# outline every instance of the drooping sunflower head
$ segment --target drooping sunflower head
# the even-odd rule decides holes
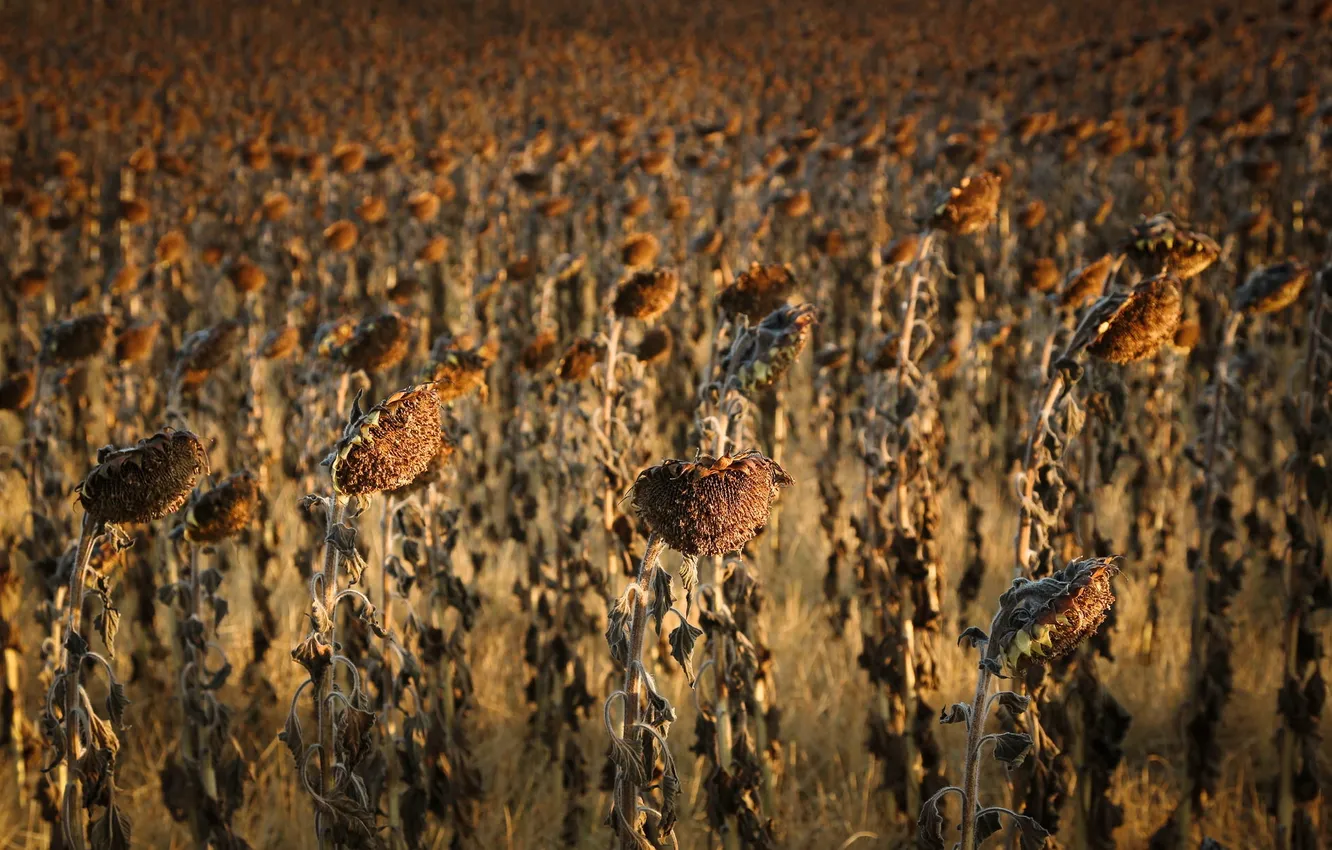
[[[652,320],[663,314],[674,302],[678,289],[678,277],[675,271],[664,267],[650,270],[638,271],[622,282],[617,289],[613,305],[616,316],[622,319]]]
[[[96,521],[107,524],[146,522],[158,519],[179,509],[188,499],[200,475],[206,474],[209,468],[206,450],[198,437],[190,431],[179,431],[168,428],[130,447],[118,450],[108,447],[99,451],[98,462],[75,491],[85,511]]]
[[[408,321],[395,313],[386,312],[365,319],[357,325],[351,336],[339,350],[339,357],[348,368],[372,373],[392,369],[407,355],[411,333],[411,327]]]
[[[1297,300],[1312,275],[1308,266],[1294,261],[1287,261],[1255,269],[1236,293],[1235,308],[1256,315],[1279,312],[1292,304]]]
[[[714,457],[702,455],[691,461],[667,460],[640,473],[629,494],[636,513],[670,548],[687,555],[718,555],[740,549],[767,524],[772,504],[781,488],[792,485],[793,480],[780,465],[756,451],[747,451],[733,456]]]
[[[413,386],[395,393],[368,411],[361,411],[358,397],[343,435],[324,462],[330,469],[335,490],[341,495],[364,496],[405,486],[427,468],[440,449],[442,437],[439,397],[433,382]]]
[[[558,375],[561,381],[568,383],[580,382],[590,377],[595,367],[606,360],[606,346],[593,338],[578,338],[573,341],[562,355],[557,368]]]
[[[210,490],[199,496],[186,512],[185,522],[180,533],[188,541],[194,543],[215,543],[239,533],[251,522],[259,499],[259,486],[253,475],[246,470],[234,474]]]
[[[1182,225],[1173,213],[1166,212],[1157,214],[1140,222],[1131,229],[1126,250],[1127,254],[1144,274],[1156,274],[1167,270],[1182,281],[1195,277],[1215,262],[1220,257],[1220,247],[1211,237]]]
[[[1112,558],[1089,558],[1070,562],[1065,569],[1037,581],[1018,578],[1000,598],[1000,607],[993,624],[986,655],[1010,670],[1019,671],[1030,665],[1047,663],[1067,656],[1084,640],[1097,631],[1115,600],[1111,581],[1119,571]]]
[[[744,316],[752,322],[763,318],[785,304],[797,289],[797,281],[786,266],[779,264],[762,265],[753,262],[748,269],[740,274],[732,284],[721,291],[717,297],[718,306],[730,317]]]
[[[440,402],[448,404],[461,399],[475,392],[485,393],[487,361],[481,354],[474,350],[456,347],[438,341],[432,350],[431,359],[425,379],[435,384]]]
[[[1097,335],[1087,348],[1088,354],[1119,366],[1153,357],[1164,344],[1172,340],[1181,320],[1183,308],[1183,298],[1179,281],[1168,272],[1138,284],[1128,295],[1122,308],[1104,320],[1097,328]]]
[[[751,396],[769,389],[785,375],[807,344],[813,327],[817,320],[817,310],[810,304],[781,306],[764,318],[755,329],[751,344],[725,358],[722,364],[724,371],[731,368],[730,356],[737,356],[741,359],[734,367],[736,377],[742,391]]]
[[[987,227],[997,216],[1002,182],[998,174],[990,172],[983,172],[972,177],[967,177],[941,197],[928,221],[930,227],[954,235],[967,235],[979,232]]]
[[[112,329],[110,318],[103,313],[92,313],[79,316],[48,326],[42,330],[40,359],[43,364],[54,365],[63,365],[76,363],[98,355],[111,337]]]

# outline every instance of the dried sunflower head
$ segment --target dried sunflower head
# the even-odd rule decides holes
[[[521,355],[520,362],[524,370],[531,372],[536,372],[542,370],[553,361],[557,352],[556,346],[557,340],[555,332],[549,328],[537,334],[526,347]]]
[[[1122,365],[1151,357],[1167,342],[1171,340],[1181,320],[1183,303],[1179,281],[1172,274],[1166,273],[1140,283],[1127,293],[1117,292],[1104,296],[1091,306],[1081,320],[1064,355],[1070,357],[1085,349],[1089,354],[1111,363]]]
[[[160,330],[160,321],[154,321],[135,323],[124,329],[117,337],[115,345],[115,360],[121,364],[127,364],[145,360],[151,355]]]
[[[225,364],[237,347],[244,330],[243,326],[233,320],[226,320],[212,327],[198,331],[185,338],[177,358],[177,373],[184,388],[201,385],[214,370]]]
[[[1170,212],[1157,214],[1140,222],[1131,229],[1126,252],[1144,274],[1156,274],[1167,270],[1180,280],[1187,280],[1201,273],[1220,257],[1220,247],[1213,239],[1205,234],[1188,229]]]
[[[1000,598],[1000,607],[993,623],[985,656],[1010,670],[1019,671],[1032,664],[1048,663],[1068,655],[1084,640],[1095,633],[1115,600],[1111,580],[1119,571],[1112,558],[1089,558],[1071,562],[1065,569],[1038,581],[1018,578]]]
[[[658,268],[648,271],[638,271],[619,285],[613,303],[614,314],[623,319],[651,320],[663,314],[674,302],[678,288],[678,276],[673,269]]]
[[[673,347],[673,335],[668,327],[661,326],[652,329],[644,335],[637,348],[635,354],[640,361],[649,365],[662,363],[670,358]]]
[[[668,460],[639,474],[629,494],[636,513],[670,548],[687,555],[718,555],[740,549],[767,524],[771,506],[781,488],[792,485],[793,480],[779,465],[756,451],[747,451],[734,456],[713,457],[702,455],[692,461]]]
[[[14,371],[0,383],[0,410],[19,411],[25,410],[31,403],[35,396],[36,384],[35,373],[30,370]]]
[[[1100,258],[1082,267],[1069,276],[1057,297],[1057,303],[1061,307],[1075,310],[1089,299],[1099,296],[1103,292],[1114,263],[1114,255],[1106,254]]]
[[[562,356],[557,370],[561,380],[567,382],[578,382],[590,377],[594,368],[606,358],[606,347],[592,338],[579,338],[570,344]]]
[[[384,313],[364,320],[358,324],[350,338],[338,351],[339,356],[349,369],[372,373],[390,369],[400,363],[407,353],[411,334],[410,324],[396,313]]]
[[[476,391],[485,392],[487,361],[479,352],[451,346],[453,342],[446,337],[441,337],[434,346],[431,355],[432,361],[428,369],[429,380],[436,385],[439,399],[443,403],[448,404],[465,397]]]
[[[740,361],[734,365],[734,373],[742,391],[748,395],[753,395],[767,390],[783,377],[806,346],[813,326],[817,320],[816,310],[812,304],[782,306],[770,313],[754,330],[749,342],[736,351],[728,352],[721,365],[723,370],[729,372],[732,368],[732,357],[739,357]]]
[[[342,316],[324,323],[317,328],[314,335],[315,351],[319,356],[331,358],[336,356],[351,339],[355,332],[358,324],[352,316]]]
[[[295,351],[300,341],[300,331],[295,325],[285,324],[268,332],[260,344],[259,351],[262,357],[269,360],[277,360],[284,359]]]
[[[194,543],[215,543],[239,533],[250,523],[258,504],[259,488],[254,476],[247,470],[232,475],[215,487],[199,496],[187,511],[184,525],[177,531],[188,541]]]
[[[399,488],[411,483],[431,462],[440,449],[442,437],[439,397],[433,382],[407,388],[390,396],[367,412],[361,410],[358,397],[354,402],[351,416],[342,436],[325,462],[330,468],[335,490],[342,495],[359,496]]]
[[[46,365],[63,365],[76,363],[99,355],[110,338],[112,330],[109,317],[101,312],[79,316],[48,326],[42,330],[40,362]]]
[[[349,251],[355,246],[359,235],[355,224],[350,221],[344,219],[336,222],[325,229],[323,235],[326,247],[335,252],[342,253]]]
[[[623,244],[621,251],[621,259],[624,265],[633,268],[648,266],[654,263],[660,251],[660,244],[656,237],[650,233],[637,233],[629,236]]]
[[[985,229],[996,217],[1000,198],[1001,182],[999,175],[989,172],[983,172],[973,177],[963,178],[959,185],[950,189],[940,200],[929,219],[929,226],[952,235],[969,235]]]
[[[751,264],[748,270],[740,274],[732,284],[721,291],[717,297],[718,306],[730,317],[744,316],[752,322],[768,315],[787,302],[798,286],[788,267],[779,264],[761,265],[756,262]]]
[[[1235,308],[1255,315],[1279,312],[1292,304],[1297,300],[1311,276],[1310,268],[1293,260],[1255,269],[1236,293]]]
[[[197,436],[189,431],[177,431],[168,428],[130,447],[118,450],[108,447],[99,451],[98,463],[76,489],[79,501],[90,517],[99,523],[114,524],[152,521],[178,510],[187,500],[201,474],[207,473],[209,467],[205,448]]]

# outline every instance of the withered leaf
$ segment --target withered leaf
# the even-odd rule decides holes
[[[687,618],[691,612],[693,600],[698,583],[697,570],[697,556],[685,556],[679,568],[679,575],[685,595],[685,614]]]
[[[106,702],[106,706],[108,714],[115,725],[123,727],[124,723],[124,713],[131,703],[127,696],[125,688],[119,681],[113,679],[110,683]]]
[[[102,816],[92,821],[87,829],[91,850],[130,850],[132,838],[132,826],[130,820],[117,806],[111,805],[106,808]]]
[[[1021,765],[1025,759],[1032,745],[1032,741],[1029,735],[1022,733],[1014,733],[1006,732],[989,736],[994,742],[994,755],[996,759],[1006,764],[1009,769],[1014,769]]]
[[[977,648],[987,643],[989,639],[985,631],[976,626],[971,626],[964,630],[958,637],[958,645],[971,649]]]
[[[703,630],[694,626],[686,621],[682,621],[670,634],[669,639],[672,657],[679,663],[692,687],[696,685],[691,658],[696,642],[703,634]]]
[[[354,769],[371,749],[373,745],[371,739],[377,715],[375,713],[355,708],[348,708],[341,716],[339,726],[339,751],[350,769]]]
[[[961,722],[970,722],[971,707],[963,703],[955,703],[941,711],[940,724],[951,724]]]
[[[1047,840],[1050,836],[1047,830],[1033,818],[997,808],[986,808],[976,814],[976,832],[978,845],[1000,828],[1000,814],[1007,815],[1018,827],[1022,850],[1043,850],[1047,845]],[[983,833],[981,828],[982,822],[991,829]]]
[[[278,738],[285,743],[292,755],[297,768],[301,768],[304,758],[305,750],[300,723],[295,710],[291,710],[288,715],[283,730],[279,733]]]
[[[998,704],[1014,714],[1022,714],[1027,710],[1030,704],[1030,697],[1010,691],[1002,691],[997,694],[995,698]]]
[[[655,622],[656,631],[660,633],[663,620],[675,602],[673,586],[669,572],[655,565],[651,581],[650,615]]]
[[[917,849],[922,850],[944,850],[945,846],[943,835],[944,822],[938,807],[942,794],[936,794],[922,805],[917,824]]]

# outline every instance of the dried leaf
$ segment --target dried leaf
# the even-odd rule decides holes
[[[994,755],[996,759],[1006,764],[1009,769],[1014,769],[1021,765],[1025,759],[1032,745],[1031,737],[1023,733],[1000,733],[995,735],[989,736],[994,743]]]
[[[944,850],[945,846],[943,834],[944,822],[939,809],[939,804],[942,794],[936,794],[922,805],[917,824],[917,838],[916,842],[918,850]]]
[[[971,707],[963,703],[955,703],[941,711],[940,724],[951,724],[961,722],[970,723],[971,715]]]
[[[103,816],[90,822],[88,829],[88,837],[92,850],[130,850],[132,838],[132,826],[130,820],[116,805],[107,806]]]
[[[691,659],[697,639],[703,635],[703,630],[694,626],[686,621],[682,621],[670,634],[669,639],[672,657],[679,663],[692,687],[696,685]]]
[[[655,622],[655,630],[660,633],[663,620],[675,602],[674,590],[669,573],[659,567],[655,567],[651,580],[651,594],[649,606],[650,615]]]

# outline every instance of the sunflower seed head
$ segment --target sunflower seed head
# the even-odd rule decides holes
[[[1169,272],[1181,280],[1187,280],[1201,273],[1220,257],[1220,247],[1210,236],[1187,228],[1170,212],[1157,214],[1140,222],[1131,229],[1126,249],[1128,255],[1144,274]]]
[[[752,263],[748,270],[741,273],[733,283],[718,294],[717,303],[729,317],[743,316],[752,321],[768,315],[781,306],[793,295],[797,287],[797,282],[787,267],[779,264],[763,265]]]
[[[703,455],[692,461],[669,460],[641,472],[630,491],[633,506],[640,518],[673,549],[687,555],[717,555],[740,549],[766,525],[772,504],[781,488],[792,485],[793,481],[781,466],[756,451],[748,451],[732,456],[714,457]]]
[[[198,497],[187,511],[182,533],[185,539],[194,543],[215,543],[239,533],[250,523],[258,504],[259,488],[254,476],[246,470],[229,477],[217,486]]]
[[[1172,340],[1182,318],[1183,302],[1179,280],[1168,272],[1137,285],[1128,295],[1123,307],[1109,317],[1099,326],[1097,335],[1086,349],[1089,354],[1111,363],[1122,365],[1142,360],[1154,356],[1162,345]]]
[[[651,320],[663,314],[674,302],[678,289],[678,276],[674,270],[663,268],[635,272],[618,286],[613,305],[614,314],[623,319]]]
[[[742,391],[751,396],[767,390],[783,377],[808,343],[812,328],[817,320],[816,310],[810,303],[796,306],[786,305],[772,311],[755,329],[752,345],[739,352],[740,362],[735,365],[735,375]],[[723,369],[729,371],[732,366],[729,353],[722,363]]]
[[[965,178],[941,197],[928,222],[930,227],[954,235],[969,235],[985,229],[997,216],[1001,187],[1001,177],[991,172],[983,172],[973,177]]]
[[[406,486],[427,468],[441,447],[442,433],[438,394],[434,383],[425,383],[404,389],[390,396],[367,412],[360,412],[359,401],[354,402],[353,412],[341,438],[326,461],[329,466],[336,491],[342,495],[361,496]]]
[[[1046,663],[1065,657],[1100,627],[1115,599],[1110,580],[1120,572],[1113,558],[1090,558],[1070,562],[1065,569],[1038,581],[1018,578],[999,599],[999,609],[992,628],[985,654],[1011,670],[1020,670],[1032,664]]]
[[[197,436],[189,431],[177,431],[168,428],[132,447],[116,450],[104,450],[99,453],[99,462],[76,489],[78,498],[85,511],[97,522],[112,524],[153,521],[177,510],[187,501],[200,475],[208,473],[207,451]]]
[[[41,335],[41,363],[51,365],[62,365],[76,363],[98,355],[111,337],[111,325],[109,317],[101,313],[93,313],[66,320],[44,328]]]
[[[1273,313],[1286,309],[1297,300],[1311,277],[1311,270],[1306,266],[1293,260],[1255,269],[1236,293],[1235,308],[1255,315]]]

